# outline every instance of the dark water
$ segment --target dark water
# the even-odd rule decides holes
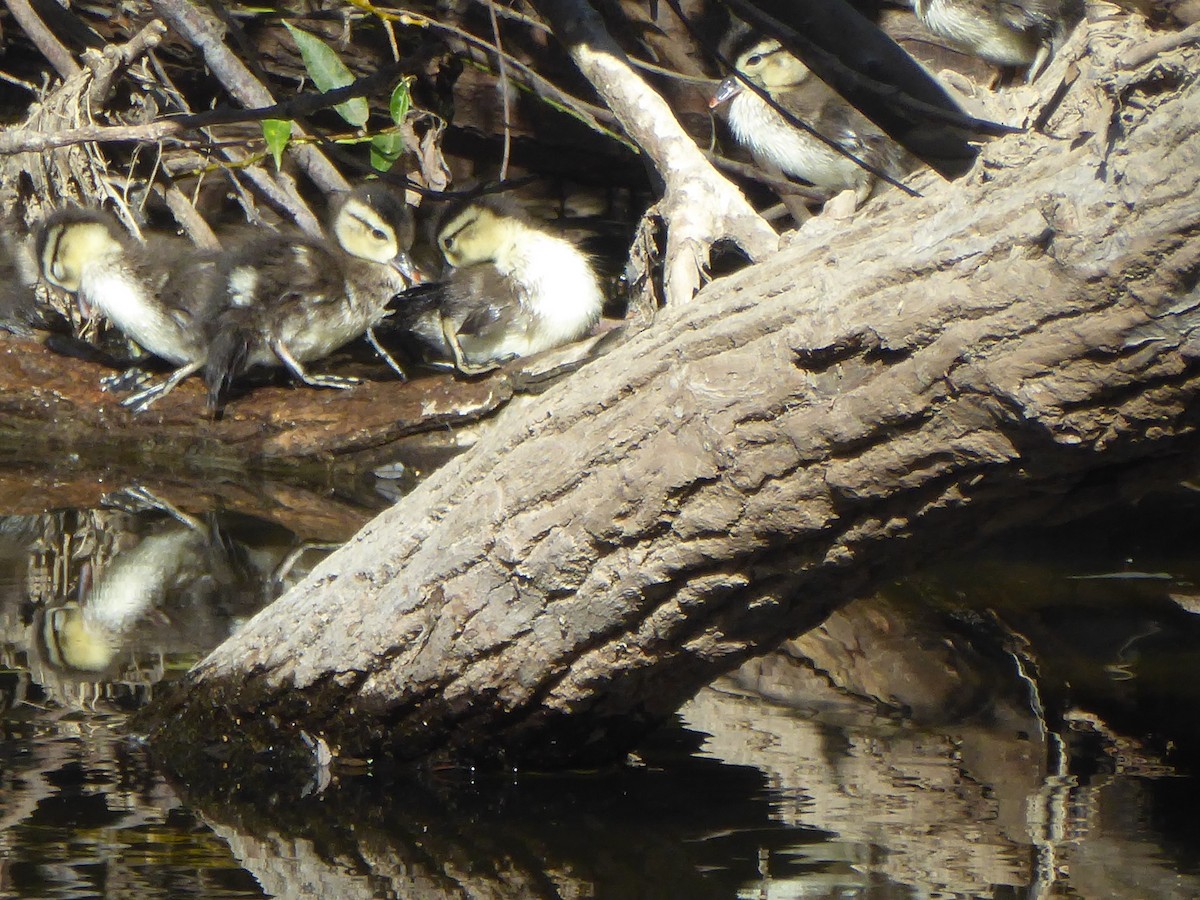
[[[755,898],[1079,897],[1200,898],[1197,761],[1200,757],[1200,494],[1183,489],[1091,520],[1022,536],[916,575],[835,614],[824,627],[704,691],[623,766],[600,772],[488,775],[448,769],[408,782],[384,781],[368,771],[315,779],[303,790],[257,791],[254,799],[193,797],[158,773],[145,747],[123,726],[126,717],[347,536],[347,522],[304,509],[296,528],[242,514],[183,511],[145,491],[118,492],[97,508],[0,518],[0,897],[740,897]]]

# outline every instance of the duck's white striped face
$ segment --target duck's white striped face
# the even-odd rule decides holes
[[[347,253],[360,258],[381,263],[389,263],[408,247],[402,247],[395,225],[385,220],[378,211],[357,197],[350,197],[340,209],[334,221],[333,230],[338,243]]]
[[[76,292],[80,289],[84,267],[95,263],[107,261],[119,256],[123,251],[122,245],[104,223],[96,221],[63,222],[52,226],[46,238],[40,264],[43,277],[49,282],[67,291]]]
[[[438,236],[438,245],[448,264],[456,269],[484,262],[495,262],[510,242],[514,231],[520,229],[520,224],[515,220],[499,213],[487,206],[471,205],[466,207],[442,226]]]
[[[751,46],[737,58],[736,67],[745,76],[769,91],[777,89],[792,87],[803,82],[812,74],[805,64],[785,50],[776,39],[764,39]]]

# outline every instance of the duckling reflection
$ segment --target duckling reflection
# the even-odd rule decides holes
[[[88,319],[97,310],[105,315],[120,331],[146,351],[177,367],[165,381],[150,385],[121,401],[121,405],[139,413],[174,389],[184,378],[202,368],[208,355],[206,327],[219,299],[213,288],[216,271],[216,256],[177,239],[156,238],[141,246],[126,235],[112,216],[100,210],[72,207],[57,211],[42,224],[37,237],[37,256],[43,278],[50,284],[77,295],[81,314]]]
[[[879,129],[811,72],[804,63],[786,51],[777,40],[747,32],[732,39],[737,69],[748,79],[764,89],[777,104],[858,159],[887,174],[899,174],[902,158],[902,150]],[[735,139],[747,148],[760,167],[777,170],[829,191],[831,195],[852,188],[857,208],[871,195],[877,177],[809,132],[790,123],[757,94],[746,89],[734,75],[721,81],[709,104],[714,109],[729,101],[728,122]]]
[[[418,279],[408,255],[414,235],[412,215],[404,200],[384,185],[370,182],[341,198],[334,206],[330,241],[297,236],[271,235],[253,241],[223,261],[221,279],[222,306],[226,307],[217,319],[205,374],[211,406],[217,409],[235,377],[255,366],[284,366],[297,380],[314,387],[349,388],[359,379],[308,373],[303,363],[322,359],[352,340],[367,333],[378,351],[402,378],[404,373],[374,340],[373,327],[383,317],[387,301]]]
[[[500,201],[480,199],[451,210],[438,231],[438,245],[448,265],[454,267],[447,279],[423,292],[398,299],[391,324],[416,336],[436,357],[452,360],[458,370],[469,375],[487,372],[508,359],[544,351],[582,338],[598,323],[604,299],[599,280],[588,258],[573,244]]]
[[[170,625],[167,610],[190,617],[193,626],[215,614],[217,608],[231,601],[250,576],[242,549],[227,539],[214,520],[207,522],[189,515],[143,489],[128,490],[125,496],[166,517],[159,519],[133,546],[118,550],[103,567],[84,566],[79,585],[79,600],[44,610],[38,635],[47,662],[54,668],[96,673],[109,671],[130,642],[134,632],[149,624]],[[225,636],[222,632],[209,637],[213,643]]]
[[[1026,81],[1032,82],[1047,66],[1055,49],[1061,44],[1070,28],[1083,17],[1082,0],[916,0],[915,13],[930,31],[950,41],[967,52],[999,66],[1027,67]]]

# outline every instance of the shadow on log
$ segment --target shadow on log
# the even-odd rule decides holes
[[[336,754],[398,764],[454,756],[527,767],[609,761],[711,679],[821,621],[828,611],[919,562],[1021,523],[1073,515],[1176,475],[1195,460],[1200,357],[1200,95],[1195,48],[1179,48],[1126,72],[1115,60],[1146,34],[1120,16],[1083,25],[1036,87],[1046,99],[1077,69],[1042,130],[1004,139],[986,149],[974,174],[953,185],[923,182],[924,198],[882,197],[850,221],[812,220],[775,257],[708,287],[692,305],[667,311],[648,329],[543,395],[505,410],[476,446],[441,469],[199,665],[146,724],[171,767],[212,769],[214,747],[232,765],[284,747],[303,768],[312,762],[298,731],[322,735]]]

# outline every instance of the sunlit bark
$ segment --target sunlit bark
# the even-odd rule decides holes
[[[510,406],[474,449],[441,470],[202,663],[160,711],[155,737],[177,765],[208,738],[232,739],[234,747],[302,748],[297,729],[323,735],[337,753],[404,761],[450,753],[520,764],[551,765],[611,758],[710,679],[816,623],[827,611],[916,562],[1000,529],[1107,501],[1181,469],[1195,459],[1200,319],[1200,87],[1186,78],[1164,85],[1159,63],[1194,72],[1197,50],[1185,47],[1128,73],[1115,69],[1116,54],[1133,40],[1128,21],[1088,25],[1045,78],[1048,95],[1070,64],[1082,71],[1041,132],[1005,139],[988,148],[978,174],[952,186],[928,182],[924,199],[880,198],[851,221],[813,220],[776,257],[707,288],[694,304],[667,311],[647,330],[545,394]]]

